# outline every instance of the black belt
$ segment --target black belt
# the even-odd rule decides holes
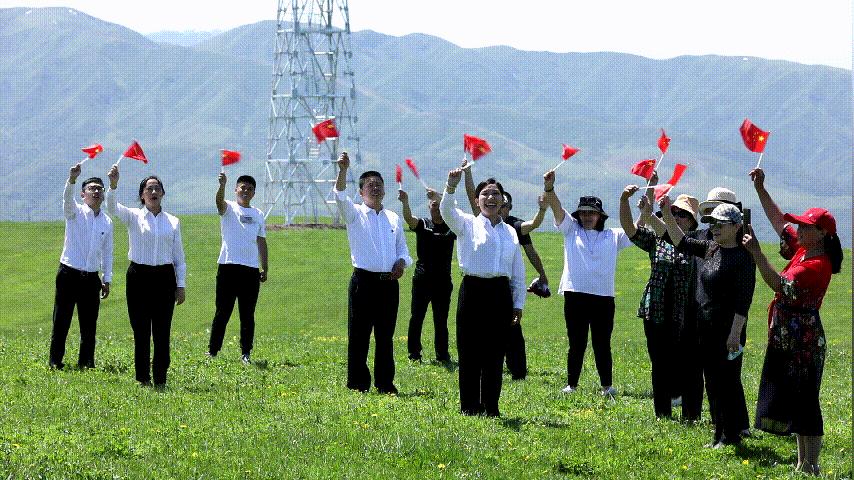
[[[389,272],[374,272],[359,268],[354,268],[354,274],[364,278],[386,281],[387,280],[392,280],[392,274]]]
[[[93,277],[91,276],[98,277],[99,275],[98,271],[93,272],[89,272],[77,269],[64,264],[60,263],[60,270],[67,274],[76,275],[82,278]]]

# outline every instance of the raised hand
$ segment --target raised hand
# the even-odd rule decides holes
[[[765,174],[762,168],[753,168],[749,173],[749,175],[754,184],[754,188],[757,190],[761,190],[764,189]]]
[[[550,170],[543,175],[544,183],[544,190],[549,191],[553,190],[556,176],[554,170]]]
[[[456,168],[449,171],[447,183],[449,187],[454,188],[459,184],[461,178],[463,173],[461,168]]]
[[[82,169],[82,165],[81,163],[77,163],[72,167],[71,168],[69,172],[69,181],[70,183],[74,183],[80,174]]]
[[[337,163],[338,167],[342,170],[349,168],[350,164],[350,160],[348,155],[347,152],[342,152],[339,157],[337,161]]]
[[[117,187],[120,175],[119,173],[118,164],[114,164],[109,170],[107,175],[110,181],[110,186],[113,190]]]
[[[218,176],[218,180],[220,187],[225,187],[225,186],[227,183],[227,177],[225,173],[220,173]]]
[[[407,203],[408,201],[408,196],[407,192],[401,189],[399,190],[398,191],[398,200],[402,202],[403,203]]]
[[[621,200],[626,200],[639,190],[639,187],[636,185],[627,185],[624,189],[621,195]]]

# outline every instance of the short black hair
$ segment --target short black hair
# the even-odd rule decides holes
[[[165,188],[163,185],[163,183],[159,177],[155,175],[150,175],[142,180],[140,183],[138,197],[142,205],[144,202],[142,199],[142,195],[145,188],[147,182],[152,179],[157,181],[160,187],[163,194],[165,195]]]
[[[508,209],[512,210],[512,195],[508,192],[505,191],[503,194],[504,198],[505,205],[509,204],[510,208]]]
[[[254,187],[252,188],[257,188],[256,180],[251,176],[249,175],[242,175],[237,179],[236,184],[245,183],[250,184]]]
[[[359,178],[359,189],[361,190],[365,183],[367,178],[372,177],[376,177],[380,178],[380,180],[384,182],[382,175],[378,171],[370,170],[361,174]]]
[[[503,197],[505,194],[502,184],[494,178],[491,177],[486,180],[479,183],[475,190],[475,197],[479,197],[481,191],[488,185],[496,185],[496,186]]]
[[[99,177],[90,177],[82,182],[81,190],[85,190],[88,184],[93,183],[99,184],[102,188],[105,186],[103,180]]]

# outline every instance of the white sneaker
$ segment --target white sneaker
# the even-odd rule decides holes
[[[249,365],[251,362],[249,354],[244,354],[241,356],[241,360],[243,364]]]
[[[560,391],[565,394],[570,394],[576,391],[577,387],[573,387],[569,385],[567,385]]]
[[[682,405],[682,396],[679,396],[671,399],[671,403],[672,407],[678,407]]]
[[[600,393],[604,396],[608,396],[612,397],[616,396],[617,392],[615,388],[612,386],[608,386],[607,388],[603,387]]]

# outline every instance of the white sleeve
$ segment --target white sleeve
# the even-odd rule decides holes
[[[626,234],[624,230],[620,228],[615,228],[611,230],[613,231],[617,239],[617,245],[618,251],[631,246],[634,244],[631,240]]]
[[[565,235],[570,235],[577,226],[577,220],[573,217],[563,208],[564,218],[561,224],[555,224],[559,231]]]
[[[397,215],[397,221],[398,225],[396,237],[396,254],[398,259],[404,259],[406,267],[412,265],[413,261],[410,255],[404,232],[404,226],[401,217]]]
[[[443,219],[451,231],[455,233],[459,237],[465,229],[465,224],[475,217],[471,215],[466,214],[456,206],[456,202],[455,193],[448,193],[446,189],[440,202],[440,212]]]
[[[108,213],[113,217],[118,217],[125,225],[130,224],[133,220],[133,214],[129,208],[117,202],[116,193],[115,189],[107,189],[106,197],[107,209]]]
[[[74,189],[72,185],[67,180],[66,182],[63,194],[63,209],[64,215],[66,219],[70,220],[74,219],[77,212],[77,205],[73,197],[74,195],[73,193]]]
[[[186,267],[185,254],[183,249],[180,225],[180,221],[176,220],[172,249],[172,258],[176,273],[176,277],[177,287],[186,287]]]
[[[525,284],[526,278],[524,262],[522,257],[520,248],[515,248],[513,263],[512,274],[510,279],[510,283],[513,300],[513,309],[523,309],[524,307],[527,290]]]
[[[346,225],[355,221],[357,215],[355,206],[348,194],[347,196],[346,190],[339,191],[333,188],[336,202],[340,213],[344,219]]]
[[[110,227],[104,236],[102,247],[102,262],[101,269],[103,272],[103,283],[111,283],[113,272],[113,257],[114,253],[113,230],[113,226],[110,222]]]

